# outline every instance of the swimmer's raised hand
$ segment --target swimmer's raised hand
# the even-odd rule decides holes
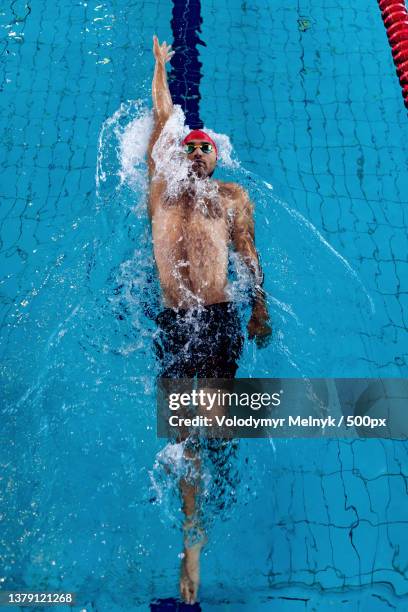
[[[155,58],[157,62],[159,62],[163,65],[167,63],[171,59],[175,52],[171,50],[171,45],[167,45],[165,40],[160,46],[160,44],[156,35],[153,35],[153,53]]]
[[[161,131],[174,110],[172,99],[168,84],[166,64],[175,53],[171,50],[171,45],[167,45],[165,41],[160,45],[157,36],[153,35],[153,53],[156,60],[155,62],[154,73],[152,83],[152,95],[154,115],[154,127],[149,142],[147,155],[148,159],[149,177],[152,177],[155,171],[155,164],[152,155],[153,148],[160,135]]]

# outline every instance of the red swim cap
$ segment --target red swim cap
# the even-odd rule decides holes
[[[182,142],[183,145],[193,140],[199,140],[201,141],[211,143],[214,148],[217,157],[218,157],[218,153],[216,144],[215,143],[209,135],[204,132],[200,130],[193,130],[186,136]]]

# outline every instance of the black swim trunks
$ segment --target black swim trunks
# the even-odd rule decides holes
[[[237,362],[241,354],[243,343],[243,338],[239,316],[234,304],[230,302],[225,302],[188,310],[166,308],[155,318],[158,326],[158,334],[154,342],[156,353],[160,362],[160,369],[159,376],[165,378],[194,378],[195,374],[199,378],[234,378],[238,366]]]

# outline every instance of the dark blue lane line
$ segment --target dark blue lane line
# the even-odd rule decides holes
[[[176,52],[171,61],[172,70],[169,75],[169,86],[173,102],[181,106],[186,116],[186,122],[191,129],[199,129],[203,127],[203,123],[200,117],[200,83],[202,75],[201,69],[202,64],[199,60],[199,54],[198,45],[206,46],[200,37],[202,20],[201,13],[201,0],[173,0],[173,7],[171,25],[173,36],[172,48]]]
[[[194,604],[187,604],[171,597],[166,599],[160,599],[150,603],[150,611],[153,612],[201,612],[201,605],[197,602]]]

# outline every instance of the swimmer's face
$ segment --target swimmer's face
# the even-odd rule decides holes
[[[206,178],[212,176],[215,169],[217,159],[214,147],[211,147],[211,152],[204,152],[200,147],[196,146],[193,152],[189,153],[186,153],[187,157],[192,163],[192,172],[199,178]],[[207,141],[191,140],[188,144],[196,145],[208,145]]]

